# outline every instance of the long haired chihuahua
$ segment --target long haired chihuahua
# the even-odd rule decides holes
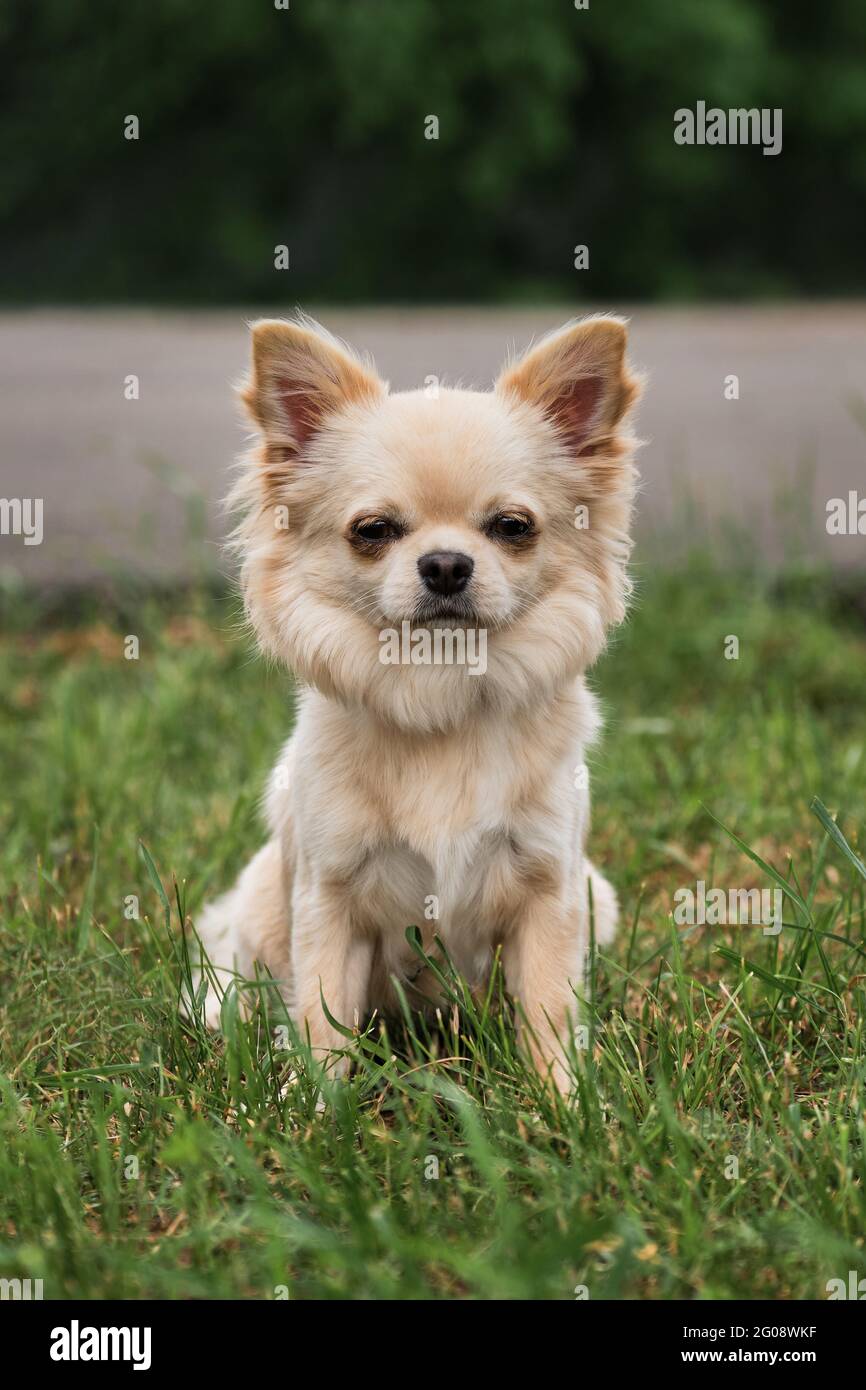
[[[218,1026],[222,989],[234,976],[252,977],[258,964],[276,980],[294,1021],[323,1060],[344,1041],[327,1016],[351,1027],[376,1010],[385,1016],[397,1006],[395,982],[422,1007],[436,1006],[436,984],[407,941],[407,927],[417,925],[428,951],[436,934],[472,988],[484,984],[498,950],[526,1054],[563,1090],[570,1084],[568,1060],[591,935],[604,944],[615,933],[615,892],[585,856],[590,801],[585,758],[601,722],[584,674],[603,650],[607,630],[626,614],[635,442],[625,424],[641,384],[626,362],[626,327],[616,318],[594,317],[565,326],[504,367],[491,393],[439,388],[392,394],[373,368],[310,320],[258,322],[253,329],[251,375],[242,394],[259,436],[236,488],[244,602],[262,648],[294,671],[302,686],[296,727],[272,774],[266,800],[270,838],[223,897],[205,908],[196,928],[212,967],[199,976],[208,1024]]]

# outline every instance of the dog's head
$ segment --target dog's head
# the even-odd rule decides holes
[[[365,705],[385,719],[409,728],[449,728],[480,706],[509,709],[544,698],[597,659],[607,628],[625,616],[629,524],[635,481],[625,417],[640,387],[626,363],[626,327],[614,318],[593,318],[564,327],[504,369],[491,393],[439,388],[392,395],[373,369],[312,322],[262,321],[253,328],[253,371],[242,395],[261,436],[261,445],[246,461],[236,495],[246,514],[239,531],[247,608],[263,647],[327,695]],[[485,633],[485,674],[459,664],[382,663],[382,634],[402,632],[411,645],[422,628]]]

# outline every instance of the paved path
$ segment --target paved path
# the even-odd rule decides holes
[[[217,503],[226,490],[229,465],[245,434],[229,389],[248,359],[245,314],[240,310],[209,313],[40,311],[0,314],[0,498],[44,498],[44,541],[27,547],[20,536],[0,536],[0,566],[37,581],[87,580],[119,565],[163,575],[186,574],[197,564],[222,565],[219,542],[225,526]],[[633,309],[633,355],[651,377],[638,428],[648,443],[639,458],[644,481],[639,527],[644,556],[684,547],[729,519],[742,524],[758,552],[824,555],[841,564],[866,561],[866,537],[828,538],[825,528],[826,500],[855,488],[866,498],[866,425],[856,423],[857,403],[866,422],[866,305],[765,308]],[[321,315],[330,328],[371,352],[395,389],[419,385],[429,373],[487,387],[508,347],[521,344],[568,317],[570,310],[481,310],[333,311]],[[140,379],[140,400],[124,400],[124,379],[132,373]],[[725,377],[739,375],[740,400],[724,399]]]

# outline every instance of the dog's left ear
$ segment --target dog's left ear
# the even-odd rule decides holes
[[[553,424],[574,456],[593,454],[614,443],[616,427],[640,394],[641,380],[629,369],[626,358],[627,332],[623,321],[612,317],[596,317],[573,323],[546,337],[516,362],[506,367],[496,382],[496,391],[536,405]]]
[[[247,409],[263,433],[266,445],[278,455],[300,455],[327,418],[353,402],[376,400],[388,390],[369,363],[363,361],[311,319],[302,316],[296,321],[262,320],[252,325],[252,373],[240,393]]]

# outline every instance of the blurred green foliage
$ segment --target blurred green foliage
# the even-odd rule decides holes
[[[0,98],[0,294],[7,301],[180,301],[591,299],[862,293],[866,287],[862,240],[866,209],[866,9],[861,0],[701,0],[593,0],[581,11],[569,0],[292,0],[288,11],[267,0],[76,0],[0,0],[3,88]],[[680,147],[673,140],[674,110],[700,101],[719,106],[783,108],[783,152],[766,158],[759,147]],[[590,270],[572,268],[576,244],[590,246]],[[274,247],[290,247],[291,269],[275,270]],[[140,139],[124,139],[124,117],[140,119]],[[424,138],[428,115],[439,117],[439,140]]]

